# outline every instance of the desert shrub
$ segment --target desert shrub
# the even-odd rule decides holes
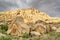
[[[0,40],[11,40],[11,37],[8,35],[4,36],[2,36],[1,35]]]
[[[8,30],[8,26],[5,24],[0,24],[0,32],[4,33]]]
[[[29,37],[29,33],[28,35],[26,32],[22,34],[23,39],[24,38],[28,38]]]
[[[8,26],[5,24],[1,24],[0,26],[1,30],[3,30],[7,31],[8,30]]]

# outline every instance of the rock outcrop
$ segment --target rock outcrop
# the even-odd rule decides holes
[[[25,8],[27,9],[15,10],[11,10],[3,12],[0,12],[0,22],[2,22],[10,25],[8,25],[9,27],[7,33],[13,35],[14,34],[15,35],[19,35],[20,37],[23,33],[27,32],[26,33],[30,34],[34,34],[35,32],[35,36],[37,33],[39,35],[50,32],[51,31],[56,31],[60,26],[60,18],[55,17],[51,17],[49,16],[45,13],[37,10],[33,8]]]

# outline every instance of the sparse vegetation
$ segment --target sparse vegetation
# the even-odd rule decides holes
[[[50,33],[43,35],[41,38],[40,36],[40,40],[60,40],[60,33],[54,32],[48,32]]]
[[[19,40],[19,38],[22,38],[22,40],[28,40],[26,39],[31,40],[60,40],[60,33],[54,32],[50,32],[46,34],[39,36],[32,36],[28,34],[26,32],[24,33],[23,34],[21,37],[16,36],[12,36],[5,34],[7,36],[2,36],[1,35],[0,40],[10,40],[14,39]],[[0,33],[4,33],[2,34],[6,33],[7,29],[8,31],[8,26],[5,24],[1,24],[0,27]],[[12,37],[12,38],[11,39],[11,37]]]
[[[8,26],[5,24],[1,24],[0,26],[1,30],[3,30],[7,31],[8,30]]]
[[[5,24],[1,24],[0,27],[0,32],[2,33],[6,33],[7,29],[8,31],[8,26]]]
[[[25,31],[25,33],[23,33],[22,37],[24,38],[28,38],[29,37],[29,33],[28,35]]]
[[[49,32],[49,33],[39,36],[34,36],[26,38],[27,35],[24,35],[26,36],[21,38],[24,40],[28,40],[26,39],[31,40],[60,40],[60,33],[54,32]]]
[[[11,37],[8,35],[4,35],[6,36],[2,36],[1,35],[0,40],[11,40]]]

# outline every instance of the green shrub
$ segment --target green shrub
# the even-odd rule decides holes
[[[8,35],[4,36],[2,36],[1,35],[0,40],[11,40],[11,37]]]
[[[5,24],[1,24],[0,27],[0,32],[4,33],[8,30],[8,26]]]
[[[29,33],[28,35],[26,32],[22,34],[23,39],[24,38],[28,38],[29,37]]]
[[[7,31],[8,30],[8,26],[5,24],[1,24],[0,26],[1,30],[3,30]]]

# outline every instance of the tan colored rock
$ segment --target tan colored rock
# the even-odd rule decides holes
[[[22,17],[18,16],[17,15],[16,19],[13,20],[8,29],[7,34],[15,35],[22,36],[22,34],[26,32],[26,33],[30,34],[29,33],[30,28],[29,30],[30,27],[26,24],[25,24]]]
[[[56,18],[48,16],[45,12],[41,12],[33,8],[25,8],[27,9],[15,10],[11,10],[3,12],[0,12],[0,14],[2,17],[0,19],[5,18],[5,21],[12,20],[18,15],[24,18],[24,21],[25,23],[30,22],[34,22],[38,20],[41,20],[47,23],[52,22],[60,22],[60,18],[54,17]],[[4,18],[3,16],[4,14]]]
[[[60,27],[58,28],[57,28],[56,32],[60,32]]]
[[[60,25],[56,25],[60,23],[60,18],[55,17],[51,17],[49,16],[44,12],[39,11],[33,8],[25,8],[27,9],[15,10],[11,10],[3,12],[0,12],[0,17],[1,21],[4,21],[6,23],[11,21],[11,24],[10,22],[9,27],[7,33],[9,34],[13,34],[20,35],[25,32],[29,33],[33,31],[35,32],[39,32],[36,34],[41,33],[42,34],[50,32],[52,30],[56,30],[56,28],[60,26]],[[30,29],[31,27],[31,31]]]
[[[40,36],[41,34],[39,32],[33,31],[32,30],[31,35],[33,35]]]

